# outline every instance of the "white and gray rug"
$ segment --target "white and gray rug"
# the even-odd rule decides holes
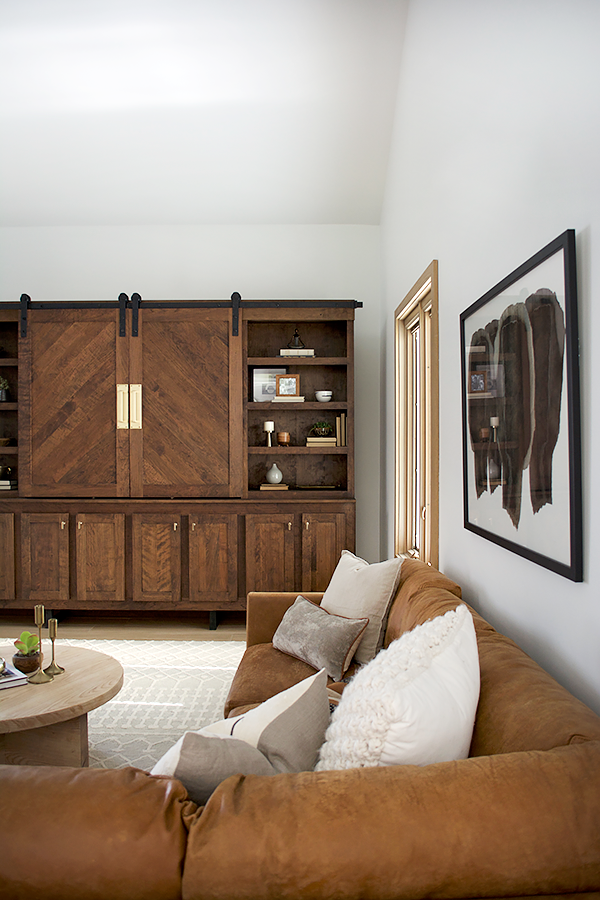
[[[124,686],[113,700],[88,714],[90,768],[116,768],[130,764],[148,771],[184,731],[197,729],[223,718],[223,708],[231,682],[245,648],[245,642],[229,641],[194,641],[64,640],[64,644],[100,651],[116,658],[124,668]],[[57,662],[61,661],[57,645]]]

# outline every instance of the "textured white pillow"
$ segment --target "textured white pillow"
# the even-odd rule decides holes
[[[472,616],[463,603],[458,608],[416,627],[392,643],[369,664],[361,669],[345,689],[327,732],[316,770],[407,764],[423,765],[468,757],[480,688],[479,656]]]
[[[322,599],[321,608],[332,614],[353,618],[368,618],[369,622],[356,651],[355,658],[359,663],[367,663],[371,661],[383,644],[384,634],[388,611],[397,589],[400,579],[402,559],[396,558],[373,564],[369,563],[344,549]]]

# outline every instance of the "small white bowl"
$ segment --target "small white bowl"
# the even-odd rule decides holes
[[[316,391],[315,394],[317,401],[322,402],[329,402],[332,398],[332,391]]]

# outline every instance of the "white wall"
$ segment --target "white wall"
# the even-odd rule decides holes
[[[440,354],[441,500],[440,568],[462,585],[465,598],[518,643],[575,694],[600,713],[600,482],[596,451],[600,430],[599,363],[600,320],[595,309],[593,272],[600,269],[600,176],[599,172],[600,120],[598,112],[600,5],[596,0],[504,0],[495,3],[469,0],[410,0],[383,227],[384,305],[387,398],[386,479],[384,519],[387,553],[392,551],[393,373],[392,320],[396,305],[433,258],[439,259],[440,313]],[[581,368],[584,518],[584,583],[576,584],[463,530],[459,313],[566,228],[577,230]]]
[[[374,452],[380,425],[379,395],[380,391],[379,347],[381,287],[380,232],[377,226],[208,226],[88,227],[25,227],[0,229],[0,301],[17,300],[23,292],[35,299],[115,299],[120,292],[139,293],[147,299],[226,299],[237,289],[246,299],[355,299],[363,302],[365,308],[357,310],[355,327],[357,444],[356,451],[357,513],[357,552],[372,562],[379,560],[378,530],[380,469],[378,453]]]

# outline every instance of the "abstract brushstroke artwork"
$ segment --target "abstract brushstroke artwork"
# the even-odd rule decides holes
[[[463,388],[464,527],[560,574],[577,581],[582,579],[580,426],[575,249],[575,233],[570,230],[554,240],[469,307],[460,317]]]

